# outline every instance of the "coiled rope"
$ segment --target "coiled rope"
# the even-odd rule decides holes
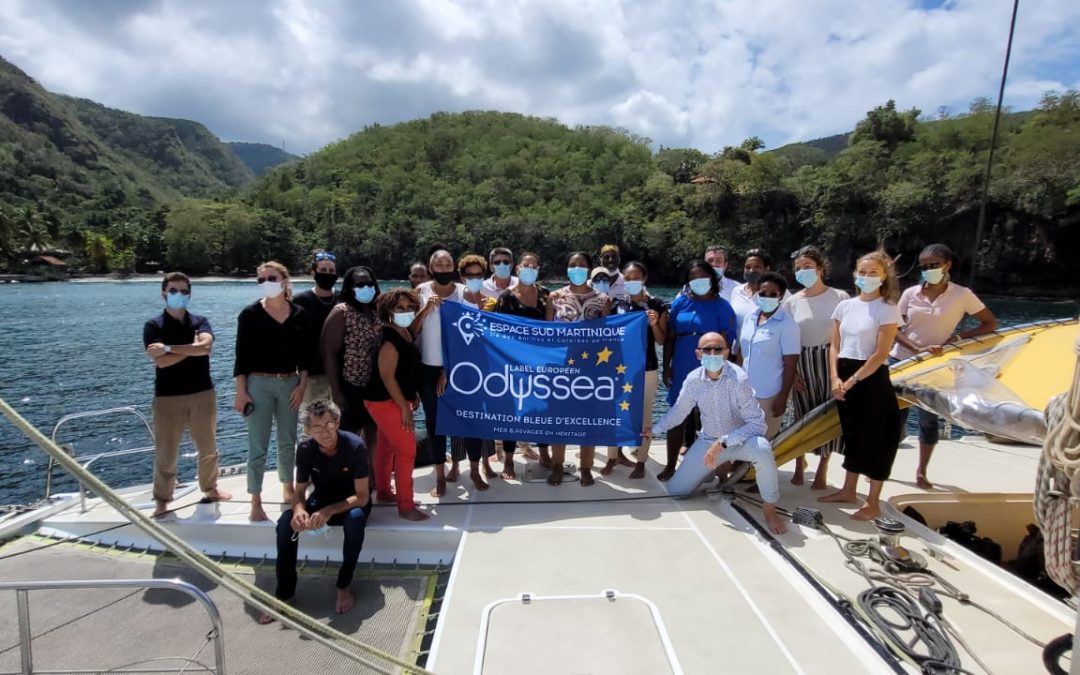
[[[1077,358],[1070,390],[1065,394],[1055,397],[1048,406],[1046,412],[1048,430],[1038,468],[1034,499],[1035,518],[1044,536],[1044,551],[1047,572],[1054,581],[1074,594],[1080,585],[1072,562],[1076,556],[1071,538],[1073,505],[1080,502],[1080,483],[1076,476],[1080,468],[1080,336],[1072,349]]]
[[[370,660],[372,657],[400,668],[402,672],[423,675],[432,675],[429,671],[362,642],[314,619],[286,604],[234,573],[220,568],[209,558],[129,504],[106,484],[88,471],[25,419],[0,397],[0,412],[16,427],[84,485],[145,533],[156,539],[172,553],[199,572],[273,618],[297,630],[319,644],[376,672],[388,675],[398,672]]]

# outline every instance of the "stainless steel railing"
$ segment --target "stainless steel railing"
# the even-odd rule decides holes
[[[22,675],[43,675],[86,671],[34,671],[33,666],[29,592],[37,590],[57,590],[117,588],[150,588],[171,590],[187,594],[201,603],[210,617],[211,627],[206,636],[208,642],[214,642],[215,668],[202,670],[222,675],[226,674],[223,626],[220,614],[212,599],[204,592],[190,583],[177,579],[98,579],[88,580],[26,581],[0,582],[0,591],[10,590],[16,592],[21,670]],[[144,670],[139,672],[154,672]]]

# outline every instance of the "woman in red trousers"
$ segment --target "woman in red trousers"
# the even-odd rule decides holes
[[[406,520],[417,521],[427,520],[428,515],[417,509],[413,499],[413,472],[416,455],[416,441],[413,414],[418,405],[420,357],[409,330],[419,308],[419,298],[412,289],[396,288],[381,294],[377,302],[378,315],[385,325],[382,330],[382,343],[377,356],[378,376],[370,380],[365,405],[377,427],[377,438],[375,450],[375,477],[376,499],[385,502],[396,502],[400,516]],[[396,491],[390,487],[393,473]]]

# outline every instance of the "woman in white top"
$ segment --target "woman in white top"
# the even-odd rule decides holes
[[[827,272],[827,259],[815,246],[805,246],[792,253],[792,258],[796,281],[805,288],[789,298],[785,306],[799,327],[801,350],[798,363],[798,376],[794,389],[793,404],[795,421],[832,398],[829,370],[829,349],[833,326],[832,315],[838,304],[849,297],[847,292],[825,285],[824,278]],[[827,487],[827,469],[830,455],[835,452],[843,454],[843,440],[841,436],[813,451],[820,456],[811,489],[822,490]],[[801,485],[805,482],[806,459],[801,456],[797,459],[792,484]]]
[[[891,356],[896,359],[906,359],[924,350],[936,355],[942,352],[944,345],[995,331],[998,325],[996,318],[970,289],[951,282],[950,271],[957,256],[945,244],[930,244],[920,254],[921,284],[906,289],[901,296],[898,304],[904,323],[903,328],[898,332]],[[917,485],[925,490],[933,487],[926,477],[928,463],[939,438],[938,417],[929,411],[912,407],[918,410],[919,428],[919,463],[916,475]],[[968,314],[980,323],[967,331],[957,331],[959,324]],[[902,426],[902,436],[907,434]],[[903,414],[904,422],[909,415]]]
[[[439,307],[444,300],[464,301],[465,286],[457,282],[459,277],[452,254],[443,247],[433,247],[428,264],[432,280],[419,285],[416,289],[420,299],[421,309],[413,323],[417,328],[421,358],[421,368],[419,392],[425,416],[425,425],[435,461],[436,485],[430,494],[439,498],[445,494],[447,478],[444,467],[447,436],[436,434],[436,420],[439,396],[444,393],[446,384],[441,341],[441,328]],[[453,481],[457,475],[450,475]]]
[[[866,503],[851,516],[857,520],[871,520],[881,514],[879,500],[883,482],[889,478],[899,443],[900,410],[890,379],[886,362],[901,319],[896,302],[899,295],[898,283],[891,258],[882,249],[861,256],[857,263],[855,284],[860,292],[857,297],[840,302],[834,311],[829,359],[832,393],[837,402],[846,451],[844,464],[847,474],[841,490],[821,498],[823,502],[855,503],[858,498],[856,490],[859,475],[868,476],[871,484]]]

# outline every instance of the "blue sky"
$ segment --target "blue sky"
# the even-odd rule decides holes
[[[657,0],[633,2],[610,0],[236,0],[229,2],[202,0],[7,0],[0,4],[0,54],[53,90],[143,114],[199,120],[224,139],[269,142],[305,154],[373,123],[390,124],[442,111],[503,110],[556,118],[567,124],[620,126],[668,147],[694,147],[710,153],[754,134],[763,138],[768,147],[850,130],[867,110],[892,98],[902,108],[917,107],[932,115],[941,105],[962,113],[976,96],[995,97],[1012,5],[1011,0]],[[1046,90],[1080,88],[1080,3],[1075,0],[1029,0],[1021,4],[1006,103],[1015,109],[1032,108]]]

